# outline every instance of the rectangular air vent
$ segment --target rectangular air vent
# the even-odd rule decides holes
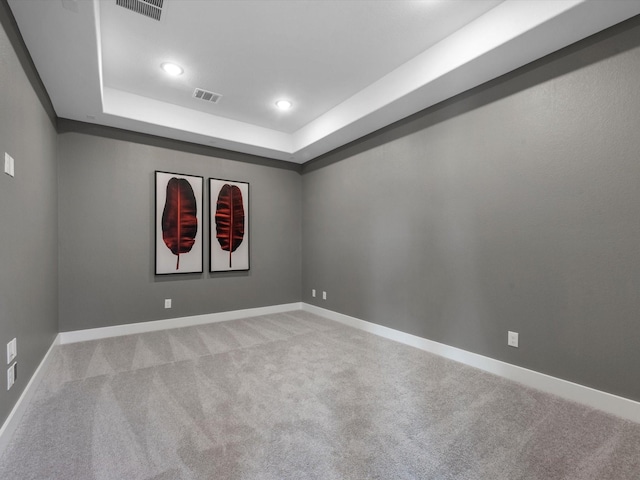
[[[116,0],[116,4],[140,14],[159,21],[161,17],[163,2],[165,0]]]
[[[199,99],[212,103],[217,103],[223,96],[220,94],[208,91],[198,88],[196,88],[193,93],[193,97]]]

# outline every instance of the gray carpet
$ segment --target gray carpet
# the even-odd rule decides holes
[[[87,342],[56,347],[42,384],[0,462],[0,479],[128,480],[229,479],[479,479],[486,480],[547,479],[640,479],[640,425],[635,424],[541,393],[448,360],[338,324],[309,313],[299,311],[221,323]]]

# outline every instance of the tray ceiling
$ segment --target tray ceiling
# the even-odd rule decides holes
[[[640,2],[620,0],[510,0],[316,1],[88,0],[8,0],[28,49],[59,117],[110,126],[299,163],[304,162],[640,13]],[[166,62],[176,63],[185,70],[180,76],[170,77],[159,67]],[[198,89],[218,95],[217,101],[204,101],[193,93]],[[277,110],[275,101],[288,98],[294,106],[286,111]],[[159,20],[135,11],[138,6],[154,11]]]

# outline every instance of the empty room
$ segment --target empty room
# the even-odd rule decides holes
[[[640,0],[0,0],[0,343],[5,374],[0,385],[0,478],[4,480],[389,479],[470,480],[638,480],[640,476],[640,257]]]

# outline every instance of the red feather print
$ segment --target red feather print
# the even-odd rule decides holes
[[[163,239],[166,245],[177,258],[176,270],[179,269],[180,254],[186,253],[190,252],[195,242],[195,238],[198,230],[197,211],[197,207],[195,195],[190,183],[187,179],[173,177],[169,181],[167,185],[165,205],[162,218],[162,227]]]
[[[224,184],[221,189],[218,196],[216,207],[215,219],[216,225],[216,237],[222,249],[229,252],[229,266],[231,268],[232,252],[236,251],[243,241],[245,229],[245,216],[242,193],[239,187],[235,185]]]

